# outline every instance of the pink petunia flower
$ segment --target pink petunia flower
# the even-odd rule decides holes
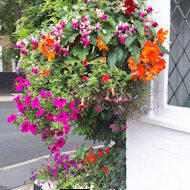
[[[47,114],[45,114],[45,118],[50,121],[52,121],[54,117],[55,116],[51,113]]]
[[[69,113],[67,113],[63,111],[64,112],[59,113],[61,114],[56,114],[56,119],[55,117],[54,121],[62,123],[67,123],[67,118],[69,117],[68,114]]]
[[[27,132],[30,130],[30,125],[29,121],[25,120],[25,121],[21,126],[21,131],[22,133]]]
[[[67,100],[63,98],[62,98],[58,97],[60,98],[55,98],[53,102],[53,105],[57,106],[59,109],[63,109],[63,107],[67,102]]]
[[[38,118],[43,115],[46,111],[45,107],[44,109],[41,108],[40,107],[38,112],[36,112],[37,119]]]
[[[33,135],[37,135],[37,129],[38,125],[34,124],[31,124],[29,128],[29,130]]]
[[[40,108],[40,102],[38,97],[34,97],[36,98],[32,101],[32,105],[31,103],[33,109]]]
[[[17,115],[12,115],[14,114],[11,115],[7,118],[7,122],[10,123],[15,121],[17,117]]]
[[[59,148],[62,148],[65,144],[65,140],[63,138],[59,138],[55,143],[55,146]]]

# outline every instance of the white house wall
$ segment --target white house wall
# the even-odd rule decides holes
[[[159,111],[153,111],[150,116],[146,117],[141,121],[136,121],[128,123],[127,138],[127,190],[190,190],[190,122],[189,118],[190,114],[189,109],[174,107],[165,105],[167,101],[168,67],[168,60],[167,62],[167,69],[161,73],[160,77],[154,85],[154,93],[158,95],[151,98],[152,104],[160,105],[155,107]],[[149,0],[149,5],[153,6],[154,9],[158,11],[158,13],[155,18],[164,29],[169,29],[170,23],[170,0]],[[172,128],[172,123],[174,124]]]

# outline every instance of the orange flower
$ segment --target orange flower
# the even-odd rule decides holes
[[[55,58],[55,52],[52,50],[50,50],[50,51],[46,53],[46,55],[48,59],[48,61],[50,61]]]
[[[43,55],[47,53],[47,51],[48,53],[47,48],[44,44],[44,42],[41,42],[39,45],[39,53],[40,51]]]
[[[157,61],[158,58],[160,53],[160,49],[158,48],[157,43],[152,43],[149,39],[145,44],[142,51],[140,58],[140,60],[144,62],[145,63],[151,63],[149,62],[154,63],[156,61]]]
[[[109,49],[108,46],[106,44],[102,44],[103,40],[101,37],[98,37],[98,39],[96,41],[97,42],[97,46],[99,48],[99,50],[106,50],[106,51],[109,51]],[[102,45],[101,44],[102,44]]]
[[[54,43],[54,39],[46,39],[46,46],[49,47],[53,47]]]
[[[135,64],[135,60],[133,56],[131,56],[128,60],[128,64],[129,68],[133,71],[137,69],[137,65]]]
[[[48,70],[43,70],[41,73],[43,77],[45,77],[49,75],[50,75],[50,71]]]
[[[168,39],[165,37],[168,33],[167,29],[166,32],[165,30],[164,32],[162,27],[157,33],[157,39],[160,44],[163,44],[165,40],[166,39]]]

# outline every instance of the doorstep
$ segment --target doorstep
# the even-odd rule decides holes
[[[34,187],[34,185],[33,184],[30,184],[26,185],[12,189],[10,190],[35,190]]]

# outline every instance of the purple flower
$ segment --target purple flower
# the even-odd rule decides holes
[[[14,114],[10,115],[7,119],[7,122],[10,123],[15,121],[17,116],[18,115],[12,115]]]
[[[87,2],[88,4],[88,0],[84,0],[85,5]]]
[[[53,105],[57,106],[59,109],[63,109],[63,106],[67,103],[66,99],[61,98],[59,97],[60,98],[55,98],[53,102]]]

